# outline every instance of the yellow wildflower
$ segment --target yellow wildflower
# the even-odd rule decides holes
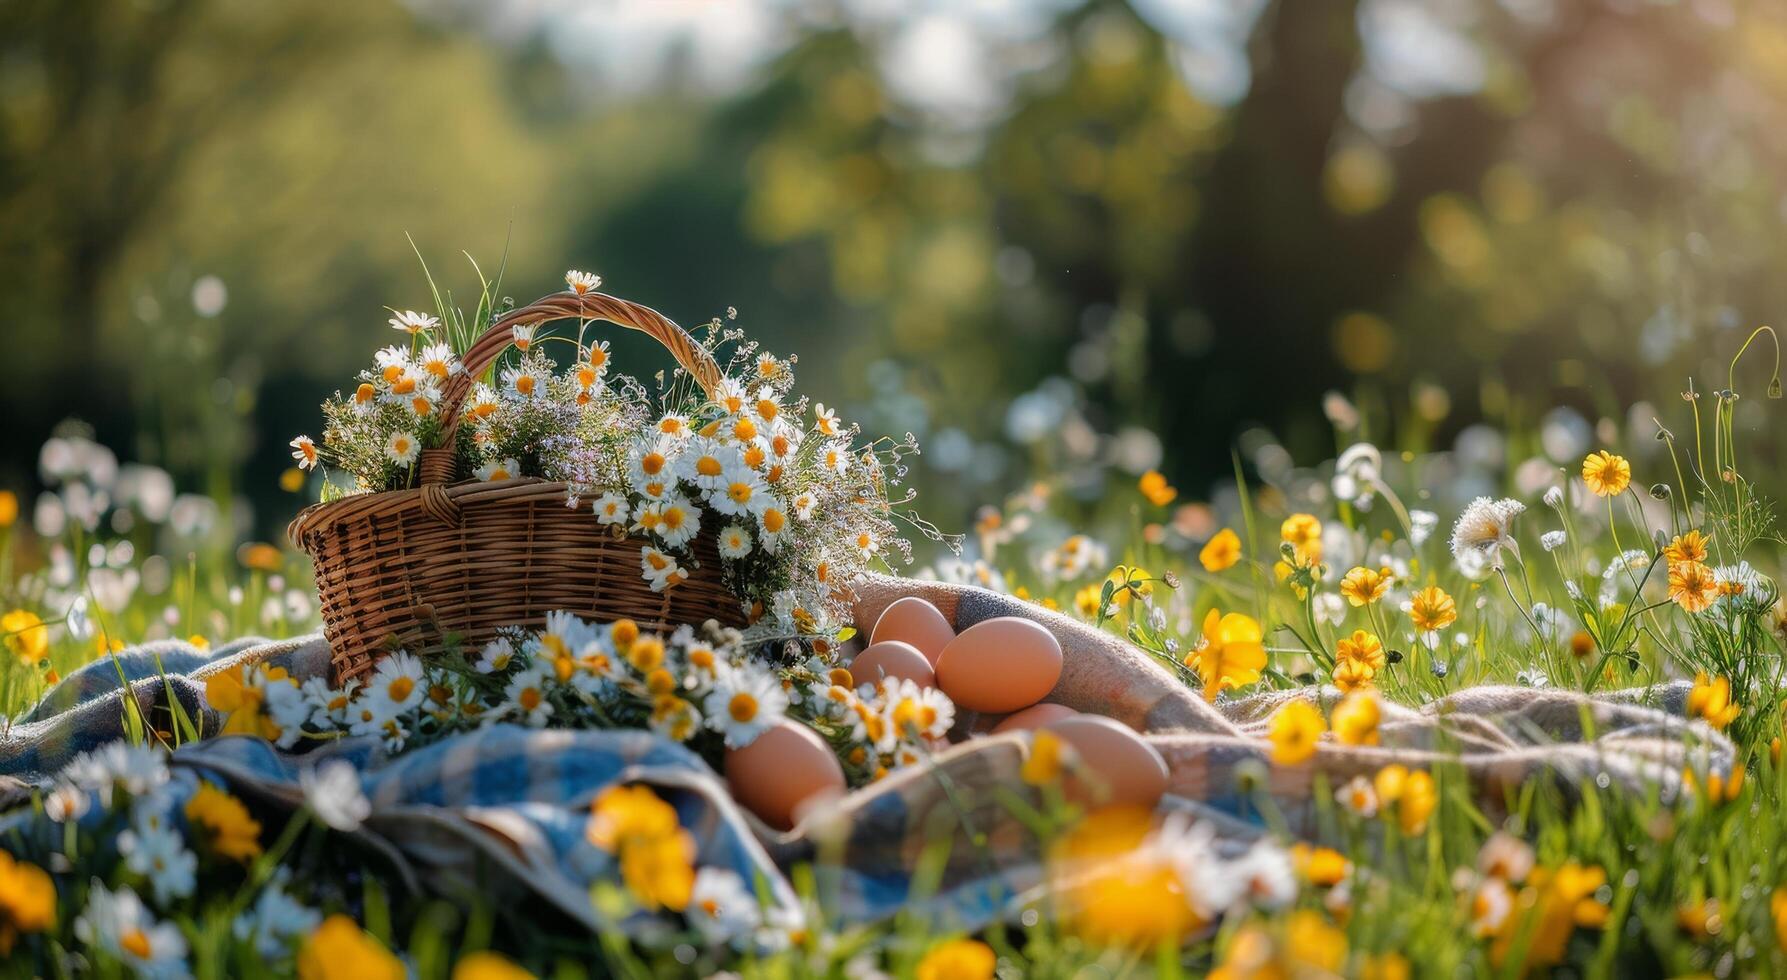
[[[1359,974],[1360,980],[1408,980],[1413,975],[1411,965],[1405,957],[1395,951],[1388,951],[1383,953],[1367,956],[1361,965]]]
[[[1787,952],[1787,887],[1778,887],[1772,894],[1770,904],[1770,913],[1773,920],[1777,941],[1783,952]]]
[[[305,941],[297,956],[296,964],[299,980],[401,980],[408,975],[403,963],[374,938],[366,933],[347,916],[336,914],[324,921]]]
[[[24,609],[14,609],[0,616],[0,635],[4,636],[5,647],[25,666],[34,666],[47,655],[49,643],[48,629],[36,614]]]
[[[1376,570],[1361,566],[1352,569],[1343,577],[1339,589],[1340,593],[1353,607],[1361,607],[1377,602],[1386,594],[1392,582],[1392,570],[1386,567]]]
[[[1293,867],[1310,884],[1320,887],[1331,887],[1345,879],[1350,870],[1350,863],[1346,857],[1332,848],[1318,847],[1300,841],[1293,844],[1290,851]]]
[[[19,506],[18,499],[15,493],[8,490],[0,490],[0,529],[10,528],[16,521],[19,513]]]
[[[1116,806],[1095,810],[1059,840],[1052,854],[1064,871],[1063,920],[1070,932],[1095,945],[1153,949],[1165,943],[1175,945],[1206,923],[1193,911],[1172,862],[1152,849],[1141,846],[1154,824],[1151,810],[1137,806]]]
[[[1237,688],[1256,682],[1267,661],[1261,627],[1257,621],[1241,613],[1222,614],[1212,607],[1204,620],[1202,642],[1187,658],[1188,664],[1195,659],[1195,666],[1204,683],[1204,695],[1207,701],[1214,701],[1218,692],[1224,688]]]
[[[1417,631],[1434,632],[1450,626],[1458,618],[1455,600],[1444,590],[1437,586],[1430,586],[1412,595],[1409,616]]]
[[[1348,659],[1339,659],[1332,672],[1332,681],[1342,692],[1347,693],[1369,688],[1375,676],[1375,671],[1362,661]]]
[[[1686,561],[1670,565],[1668,573],[1668,597],[1688,613],[1699,613],[1709,608],[1718,597],[1718,584],[1711,568],[1699,562]]]
[[[1663,552],[1669,566],[1687,562],[1702,563],[1706,561],[1709,553],[1710,537],[1695,529],[1674,537]]]
[[[1326,726],[1319,710],[1307,701],[1295,700],[1284,705],[1271,719],[1269,737],[1272,743],[1271,760],[1278,765],[1296,765],[1306,761],[1316,753],[1319,739]]]
[[[1373,693],[1361,691],[1349,694],[1333,709],[1332,728],[1338,740],[1346,745],[1375,745],[1379,743],[1378,727],[1381,717],[1381,709],[1377,698]]]
[[[261,854],[259,839],[261,824],[251,817],[246,807],[239,799],[210,783],[202,783],[184,809],[189,822],[206,830],[212,847],[218,854],[245,864]]]
[[[1414,835],[1424,830],[1428,819],[1438,803],[1436,784],[1429,772],[1417,770],[1411,772],[1402,766],[1393,764],[1382,769],[1374,779],[1374,786],[1382,805],[1387,808],[1394,803],[1398,823],[1405,834]]]
[[[1625,458],[1602,450],[1588,455],[1582,463],[1581,476],[1592,492],[1603,497],[1612,497],[1624,492],[1630,483],[1631,475],[1630,465]]]
[[[1232,529],[1224,528],[1211,538],[1202,548],[1199,553],[1199,561],[1207,572],[1218,573],[1235,565],[1241,557],[1241,545],[1239,537]]]
[[[1703,672],[1697,675],[1696,682],[1687,699],[1686,708],[1689,715],[1704,718],[1714,729],[1723,729],[1739,716],[1740,710],[1738,705],[1731,703],[1729,678],[1721,676],[1711,678]]]
[[[36,865],[16,860],[5,851],[0,851],[0,958],[9,955],[21,934],[47,931],[56,924],[56,895],[53,879]]]
[[[652,911],[664,906],[678,912],[686,907],[693,884],[695,848],[694,838],[679,825],[675,810],[647,786],[610,786],[592,804],[592,816],[586,828],[586,836],[593,845],[617,856],[623,882],[638,901]]]
[[[1369,669],[1372,674],[1385,667],[1387,659],[1380,640],[1376,635],[1363,630],[1355,630],[1350,636],[1341,638],[1336,645],[1337,659],[1343,661],[1355,661]]]
[[[1323,551],[1322,538],[1322,526],[1319,520],[1311,514],[1299,513],[1290,516],[1281,525],[1281,539],[1292,545],[1296,555],[1302,563],[1307,563],[1321,560]]]
[[[996,957],[989,945],[976,940],[963,938],[946,941],[931,948],[921,960],[916,969],[917,980],[991,980],[996,963]]]
[[[1020,768],[1020,776],[1028,784],[1040,786],[1054,783],[1059,779],[1065,761],[1064,754],[1068,750],[1064,741],[1056,734],[1045,729],[1036,731],[1032,739],[1029,752]]]
[[[1150,470],[1142,476],[1138,484],[1138,488],[1144,497],[1154,506],[1164,506],[1172,502],[1177,496],[1177,490],[1169,484],[1163,474],[1154,470]]]
[[[1527,887],[1522,890],[1517,907],[1528,911],[1536,924],[1525,928],[1525,916],[1510,914],[1502,922],[1491,950],[1491,961],[1498,967],[1502,966],[1513,946],[1524,934],[1528,942],[1523,967],[1541,967],[1554,965],[1562,961],[1569,938],[1579,926],[1597,928],[1605,925],[1610,910],[1591,896],[1607,881],[1604,870],[1596,866],[1584,866],[1571,862],[1555,869],[1538,869],[1532,873]]]

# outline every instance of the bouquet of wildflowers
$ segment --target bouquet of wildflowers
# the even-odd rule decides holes
[[[657,592],[687,581],[696,539],[712,540],[728,585],[764,635],[838,638],[847,619],[851,581],[890,554],[911,561],[905,528],[942,540],[933,527],[897,509],[912,497],[898,490],[914,440],[864,440],[856,426],[794,391],[795,357],[779,358],[716,319],[696,339],[722,372],[719,382],[703,390],[681,368],[647,386],[632,377],[611,375],[609,345],[592,337],[593,321],[581,320],[573,337],[539,336],[534,325],[515,325],[511,351],[474,385],[455,428],[442,417],[442,385],[465,370],[461,357],[479,330],[445,307],[441,317],[403,310],[389,320],[409,341],[381,349],[350,395],[339,393],[326,403],[323,442],[300,436],[291,443],[299,467],[325,469],[325,496],[402,489],[416,484],[421,450],[436,447],[451,430],[458,473],[487,481],[534,478],[566,484],[566,506],[589,511],[592,522],[640,539],[640,575]],[[565,278],[572,292],[585,295],[601,283],[594,275],[572,270]],[[487,291],[474,324],[496,320],[508,308]],[[571,362],[564,371],[546,349],[549,343],[563,344]]]
[[[754,653],[737,630],[681,626],[667,638],[642,631],[629,619],[598,627],[565,613],[554,613],[541,630],[510,629],[474,653],[464,650],[424,660],[400,651],[380,661],[370,677],[333,688],[318,676],[301,684],[281,671],[245,666],[215,675],[206,682],[209,703],[229,713],[225,731],[257,734],[287,748],[303,740],[375,734],[389,751],[399,752],[502,721],[542,728],[647,728],[692,748],[718,767],[724,750],[746,747],[768,728],[788,718],[813,728],[832,746],[852,785],[862,785],[898,768],[918,764],[933,747],[941,746],[954,720],[954,705],[942,692],[899,679],[855,679],[793,642],[780,660]]]

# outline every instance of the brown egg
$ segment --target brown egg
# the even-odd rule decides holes
[[[934,667],[943,650],[956,636],[954,629],[936,607],[924,599],[908,596],[897,600],[888,606],[875,624],[871,634],[871,645],[892,640],[904,642],[916,647]]]
[[[991,729],[994,734],[1015,731],[1031,730],[1047,726],[1054,722],[1075,716],[1080,713],[1063,705],[1045,702],[1036,704],[1009,715]]]
[[[1130,728],[1110,718],[1098,715],[1082,714],[1047,724],[1044,729],[1057,735],[1074,749],[1079,761],[1077,766],[1068,768],[1064,788],[1069,799],[1090,806],[1125,804],[1153,807],[1167,790],[1168,774],[1162,755]]]
[[[886,640],[874,643],[857,655],[850,665],[851,677],[856,684],[875,683],[885,677],[911,680],[923,688],[935,687],[935,671],[931,662],[914,645],[896,640]]]
[[[1002,617],[984,621],[962,632],[945,647],[937,662],[937,684],[956,704],[968,710],[992,713],[1012,712],[1036,703],[1050,692],[1063,670],[1061,645],[1047,629],[1030,620],[1017,617]]]
[[[785,719],[760,734],[746,747],[725,750],[723,768],[728,788],[738,802],[772,827],[783,830],[791,829],[804,808],[823,799],[843,794],[847,785],[840,763],[827,744],[810,727]]]

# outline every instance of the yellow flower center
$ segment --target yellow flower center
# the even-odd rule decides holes
[[[728,706],[729,715],[737,722],[744,723],[753,720],[758,712],[759,706],[757,699],[749,693],[741,692],[732,697]]]
[[[757,434],[757,426],[748,419],[741,418],[733,426],[733,436],[740,441],[748,441],[754,439]]]
[[[768,421],[773,421],[779,413],[779,405],[771,399],[760,399],[757,404],[757,412],[759,416]]]
[[[531,712],[539,707],[542,701],[542,696],[539,688],[528,687],[521,692],[518,700],[523,709]]]
[[[648,452],[641,459],[641,468],[646,474],[655,476],[660,473],[666,463],[665,457],[657,452]]]
[[[786,517],[779,509],[771,508],[765,510],[762,516],[762,522],[765,530],[771,533],[779,533],[784,527],[786,523]]]
[[[122,949],[137,959],[148,959],[151,954],[151,945],[147,936],[141,929],[132,928],[120,936],[119,942]]]
[[[405,699],[413,692],[415,684],[413,680],[407,676],[400,676],[391,681],[388,687],[388,694],[393,701],[401,701]]]
[[[710,477],[720,475],[723,470],[721,462],[715,457],[711,455],[704,455],[696,461],[696,471],[699,475]]]
[[[661,523],[666,530],[674,531],[680,528],[684,521],[685,517],[684,511],[677,507],[672,507],[665,510],[661,516]]]
[[[531,395],[535,387],[535,379],[530,375],[521,375],[516,380],[515,385],[518,392],[523,395]]]
[[[728,495],[734,502],[742,504],[748,502],[753,494],[753,489],[749,483],[735,482],[728,487]]]

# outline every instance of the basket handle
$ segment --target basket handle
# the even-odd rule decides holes
[[[447,420],[437,449],[424,450],[420,475],[423,485],[448,483],[453,471],[455,438],[461,419],[460,409],[477,380],[513,342],[513,328],[518,325],[534,325],[562,319],[603,320],[647,334],[662,344],[710,398],[715,397],[724,373],[707,350],[676,323],[651,308],[602,293],[565,291],[549,295],[508,313],[489,326],[462,357],[464,370],[448,379],[440,408]]]

